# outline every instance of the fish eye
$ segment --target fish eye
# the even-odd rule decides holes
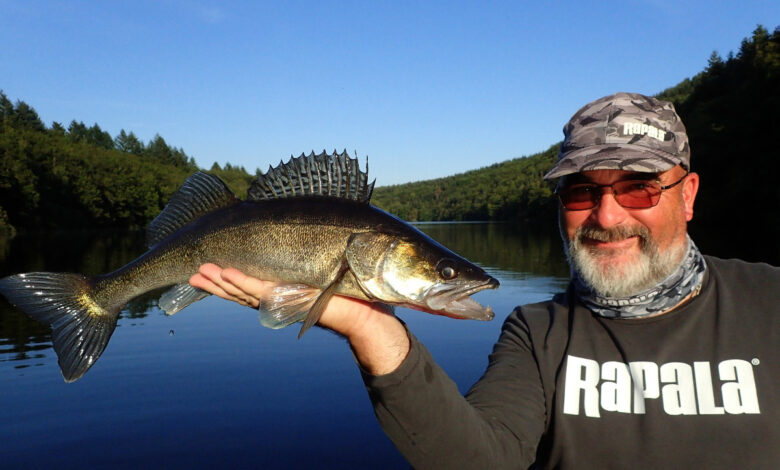
[[[438,263],[437,269],[441,277],[445,280],[450,280],[456,278],[458,274],[453,261],[448,259],[444,259]]]

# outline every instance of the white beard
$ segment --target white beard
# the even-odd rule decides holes
[[[596,294],[605,297],[626,297],[635,295],[645,291],[658,284],[677,269],[687,248],[687,243],[680,244],[662,252],[645,227],[620,227],[609,229],[582,226],[577,229],[572,240],[563,237],[570,266],[578,273],[581,279],[591,287]],[[612,253],[608,250],[596,250],[585,245],[582,239],[587,238],[603,241],[618,241],[632,236],[639,236],[640,247],[635,260],[618,264],[611,261]]]

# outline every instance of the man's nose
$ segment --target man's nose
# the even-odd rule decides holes
[[[591,216],[596,223],[603,228],[609,228],[621,224],[627,217],[627,211],[616,201],[615,196],[611,188],[604,188],[600,196],[600,200],[598,205],[592,209]]]

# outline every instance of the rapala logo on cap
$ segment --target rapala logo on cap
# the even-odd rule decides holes
[[[623,126],[623,135],[627,136],[630,135],[647,135],[663,142],[666,132],[651,125],[645,124],[625,122]]]

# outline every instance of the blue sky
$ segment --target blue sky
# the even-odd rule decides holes
[[[544,150],[561,139],[562,124],[584,103],[619,90],[655,94],[704,69],[713,50],[725,57],[761,23],[771,31],[780,24],[780,1],[740,1],[626,0],[618,2],[484,2],[331,1],[221,2],[208,0],[112,1],[0,1],[0,88],[13,100],[23,100],[34,107],[44,121],[97,123],[114,137],[122,128],[147,141],[157,133],[195,158],[199,166],[210,167],[214,161],[242,165],[250,172],[302,152],[341,149],[369,157],[371,172],[380,186],[449,175]]]

